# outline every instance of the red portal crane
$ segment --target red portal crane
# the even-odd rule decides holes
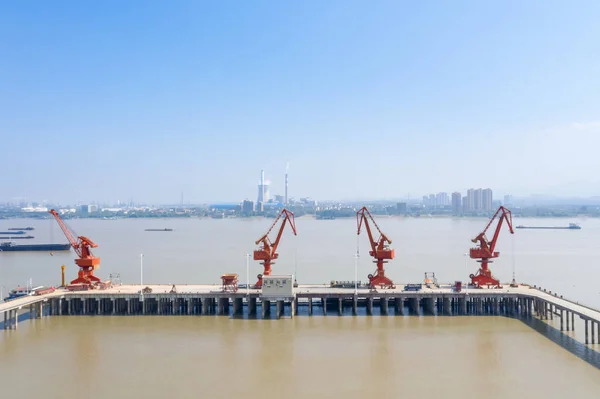
[[[478,287],[489,286],[500,288],[500,282],[492,274],[487,265],[493,262],[491,259],[498,257],[500,253],[494,251],[504,219],[506,220],[510,233],[514,234],[512,223],[512,215],[510,211],[502,206],[500,206],[483,231],[471,241],[474,243],[479,243],[478,247],[470,249],[470,257],[477,260],[482,265],[476,275],[470,274],[472,284]],[[499,215],[499,219],[491,242],[487,240],[486,233],[492,223]]]
[[[53,215],[78,257],[75,262],[79,267],[78,278],[72,281],[71,284],[77,284],[92,285],[100,282],[100,279],[94,275],[94,270],[98,268],[100,264],[100,258],[93,256],[89,247],[94,248],[98,245],[86,237],[82,236],[75,237],[58,213],[58,212],[52,209],[48,212]]]
[[[369,274],[370,287],[374,288],[378,287],[383,288],[396,288],[391,280],[385,276],[384,263],[387,263],[387,260],[394,259],[395,255],[395,250],[388,247],[392,242],[381,230],[366,207],[364,207],[357,212],[357,225],[358,227],[357,234],[360,235],[361,229],[363,222],[367,231],[371,249],[368,253],[377,260],[373,262],[377,264],[377,268],[375,275]],[[374,240],[368,219],[373,223],[380,235],[379,240]]]
[[[263,274],[259,274],[257,283],[255,284],[255,288],[262,289],[262,284],[263,276],[267,276],[271,274],[271,265],[274,264],[273,260],[277,259],[279,254],[276,252],[282,236],[287,221],[288,222],[294,234],[297,235],[294,217],[294,214],[286,209],[283,209],[269,229],[264,235],[255,242],[256,245],[260,245],[259,249],[254,251],[253,258],[256,260],[262,261],[261,264],[264,265],[264,270]],[[268,236],[281,218],[282,222],[274,242],[271,241]]]

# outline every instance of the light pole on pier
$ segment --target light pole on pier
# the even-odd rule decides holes
[[[293,287],[297,287],[297,247],[294,251],[294,278]]]
[[[463,255],[465,260],[465,269],[467,272],[468,274],[468,264],[467,262],[468,258],[468,253],[464,253]],[[468,295],[468,287],[469,283],[467,280],[465,283],[465,295]]]
[[[143,300],[143,254],[140,254],[140,292],[142,300]]]
[[[246,282],[247,280],[246,286],[246,291],[248,296],[249,294],[249,266],[250,254],[247,253],[245,256],[246,256]]]
[[[354,293],[355,297],[357,296],[358,280],[358,276],[357,272],[358,266],[358,262],[360,249],[360,245],[359,236],[357,235],[356,249],[355,258],[355,263],[354,278],[355,284],[354,282],[355,287],[355,291]]]
[[[359,257],[359,253],[358,250],[355,254],[354,275],[354,295],[357,296],[357,290],[358,284],[357,275],[358,261]]]

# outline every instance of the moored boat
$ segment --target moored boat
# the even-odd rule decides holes
[[[44,288],[43,286],[39,286],[34,288],[32,287],[20,287],[20,286],[10,291],[9,292],[9,296],[4,298],[4,301],[8,301],[27,296],[31,296],[35,294],[36,290],[39,290]]]

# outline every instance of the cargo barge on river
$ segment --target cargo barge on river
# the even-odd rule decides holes
[[[569,226],[526,226],[520,225],[515,227],[518,229],[563,229],[578,230],[582,228],[577,224],[575,223],[570,223]]]
[[[0,244],[0,252],[15,251],[65,251],[70,250],[70,244],[26,244],[22,245],[16,244],[12,242],[5,242]]]

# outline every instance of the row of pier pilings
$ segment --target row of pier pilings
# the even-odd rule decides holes
[[[367,316],[376,314],[385,315],[444,315],[448,316],[461,315],[525,315],[532,306],[526,307],[526,298],[490,296],[471,296],[467,295],[459,296],[446,295],[410,296],[368,296],[364,297],[332,295],[321,297],[312,295],[304,299],[310,316],[315,314],[314,307],[320,307],[323,315],[334,314],[342,315],[348,313],[355,315],[361,314],[362,308]]]
[[[22,314],[26,312],[26,310],[18,309],[14,309],[3,312],[3,328],[6,330],[16,330],[18,326],[19,318],[19,311],[21,310]],[[44,301],[40,301],[26,306],[24,308],[29,310],[29,319],[38,319],[42,317],[44,310]]]
[[[575,321],[575,313],[568,309],[538,298],[534,299],[534,311],[537,317],[541,320],[554,320],[554,317],[558,317],[560,321],[560,331],[574,331]],[[581,315],[577,315],[584,321],[585,344],[595,344],[596,342],[600,343],[600,323],[597,321]]]
[[[178,296],[157,294],[150,296],[131,295],[127,296],[108,295],[100,296],[76,296],[49,299],[49,313],[55,315],[229,315],[233,316],[244,315],[267,318],[274,316],[279,318],[285,315],[293,316],[301,313],[310,315],[317,314],[326,315],[330,314],[403,315],[491,315],[524,316],[531,315],[532,299],[518,296],[446,295],[403,296],[393,295],[388,296],[373,294],[362,296],[339,294],[299,294],[291,298],[266,299],[256,295],[237,294],[210,296],[203,294]]]
[[[55,298],[50,300],[50,314],[57,315],[227,315],[236,316],[244,314],[244,307],[249,316],[257,316],[257,308],[261,308],[262,317],[266,318],[272,315],[272,307],[274,307],[275,316],[279,318],[283,316],[286,306],[295,308],[295,301],[282,299],[276,300],[269,300],[263,299],[259,301],[257,297],[247,297],[243,295],[235,296],[208,296],[197,295],[175,296],[167,295],[161,296],[157,295],[144,297],[137,295],[122,297],[112,296]]]

